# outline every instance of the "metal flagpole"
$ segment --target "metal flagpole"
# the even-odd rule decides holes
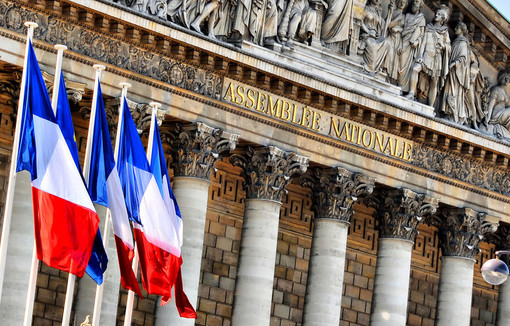
[[[119,149],[120,138],[121,126],[123,119],[124,105],[127,94],[127,90],[132,86],[128,83],[121,83],[119,84],[122,88],[121,102],[119,108],[119,113],[117,129],[117,133],[115,143],[114,155],[116,163],[118,161]],[[134,301],[134,292],[129,289],[128,296],[126,306],[126,310],[124,322],[124,326],[130,326],[131,324],[133,303]],[[138,265],[138,252],[137,247],[135,241],[135,246],[134,255],[132,263],[132,266],[135,277],[137,277]]]
[[[6,198],[1,240],[0,245],[0,303],[1,301],[5,270],[6,265],[7,251],[12,213],[14,198],[14,194],[16,178],[16,171],[17,159],[19,148],[20,132],[24,98],[26,85],[26,67],[28,59],[28,45],[33,36],[34,29],[38,27],[38,24],[34,22],[25,22],[25,26],[28,28],[27,33],[27,37],[24,61],[24,66],[20,88],[20,94],[17,113],[17,118],[14,137],[9,177]]]
[[[97,104],[98,90],[101,74],[101,72],[107,68],[103,65],[96,64],[92,66],[96,71],[94,87],[89,125],[86,148],[84,162],[84,167],[83,172],[85,181],[88,187],[90,168],[91,153],[95,126],[95,119],[97,112]],[[100,316],[100,312],[102,300],[103,286],[104,280],[102,284],[97,286],[96,291],[92,325],[98,325]],[[106,248],[108,240],[108,236],[109,216],[110,212],[108,208],[105,223],[103,237],[103,246]]]
[[[152,107],[151,118],[151,122],[148,142],[147,151],[147,155],[149,163],[150,164],[151,157],[152,151],[154,123],[156,115],[157,109],[162,105],[155,102],[151,102],[150,105]],[[128,291],[128,296],[126,306],[126,311],[124,323],[124,326],[129,326],[131,325],[133,305],[134,299],[134,291]],[[138,250],[135,244],[135,256],[133,260],[133,270],[137,276],[138,263],[139,259]]]
[[[37,273],[39,264],[39,260],[37,258],[37,252],[35,242],[34,243],[33,253],[32,257],[30,273],[29,284],[27,295],[25,310],[24,321],[24,325],[28,326],[32,323],[33,308],[35,296],[37,277]],[[60,84],[60,80],[63,52],[68,48],[64,45],[57,44],[54,49],[57,49],[57,58],[55,72],[55,76],[53,88],[52,106],[54,114],[56,114],[58,99],[59,88]]]
[[[37,256],[36,246],[34,242],[33,254],[32,257],[28,290],[25,308],[24,322],[24,326],[29,326],[32,322],[33,308],[36,288],[37,274],[39,263]],[[54,82],[53,89],[52,102],[52,106],[54,114],[56,114],[58,100],[58,96],[60,84],[61,68],[62,65],[63,51],[67,49],[65,45],[58,44],[54,46],[57,51],[57,57]]]

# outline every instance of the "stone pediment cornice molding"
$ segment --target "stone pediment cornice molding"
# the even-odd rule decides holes
[[[509,173],[508,169],[510,156],[507,143],[436,118],[424,117],[404,111],[402,116],[394,116],[400,108],[389,114],[387,109],[379,111],[375,108],[347,102],[331,94],[322,93],[278,76],[268,74],[243,65],[224,55],[231,52],[246,56],[239,50],[225,49],[222,53],[216,54],[181,43],[164,35],[116,20],[102,13],[87,11],[88,8],[70,5],[71,1],[52,2],[40,1],[16,1],[20,5],[13,5],[12,1],[0,0],[0,11],[7,17],[16,17],[20,21],[33,18],[42,26],[35,31],[36,46],[50,52],[54,51],[52,47],[42,44],[37,39],[50,43],[66,43],[72,52],[64,54],[68,58],[83,61],[83,57],[74,57],[72,51],[114,66],[106,69],[116,74],[158,87],[149,80],[121,71],[125,69],[198,94],[193,99],[215,106],[219,104],[200,97],[201,95],[214,100],[221,99],[221,86],[225,77],[239,80],[248,85],[254,85],[302,103],[310,103],[322,110],[411,139],[425,149],[427,161],[419,159],[409,162],[415,166],[426,168],[434,172],[464,181],[463,174],[480,176],[475,170],[487,171],[488,166],[498,173],[482,174],[483,181],[472,184],[506,195],[510,194]],[[445,157],[453,157],[469,164],[460,164],[459,173],[453,175],[445,174],[440,166]],[[22,34],[24,30],[21,24],[0,19],[0,27]],[[190,98],[191,94],[168,88],[168,91]],[[458,132],[454,138],[448,131],[456,127]],[[491,184],[494,176],[501,176],[495,186]],[[468,140],[458,138],[459,134],[464,134]],[[420,119],[431,124],[415,123]],[[291,128],[278,124],[273,124],[279,128]],[[369,103],[370,99],[363,98],[363,103]],[[17,37],[19,43],[24,41],[22,37]],[[16,37],[11,34],[3,34],[11,38]],[[75,42],[70,42],[71,37],[76,38]],[[384,100],[378,100],[383,106]],[[499,146],[496,151],[492,146]],[[144,36],[148,33],[154,37]]]
[[[508,168],[510,155],[506,149],[497,150],[485,146],[483,140],[476,143],[464,139],[453,138],[447,132],[449,122],[438,118],[427,117],[414,113],[415,118],[409,119],[409,110],[404,107],[399,107],[367,94],[356,93],[356,90],[348,90],[357,98],[367,98],[374,101],[370,107],[348,102],[333,95],[245,65],[222,55],[234,50],[230,56],[240,51],[230,48],[220,54],[215,54],[190,44],[186,44],[146,28],[149,24],[137,26],[78,5],[72,1],[19,1],[0,0],[0,8],[6,15],[6,19],[0,21],[0,26],[20,33],[24,32],[22,24],[11,21],[30,19],[38,20],[40,28],[36,29],[35,39],[40,39],[52,43],[65,43],[71,51],[83,54],[132,71],[197,93],[215,99],[221,99],[221,89],[223,77],[228,77],[272,92],[303,103],[400,135],[432,147],[449,150],[467,157],[488,162],[503,168]],[[455,124],[451,125],[464,131],[467,138],[488,139],[496,145],[508,143]],[[27,10],[14,5],[14,2],[26,6]],[[327,81],[318,81],[329,87]],[[414,123],[417,119],[424,123]],[[377,109],[382,106],[383,112]],[[49,13],[53,17],[48,20]],[[364,99],[363,103],[370,103]]]

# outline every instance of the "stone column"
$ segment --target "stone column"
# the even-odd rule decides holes
[[[338,326],[340,322],[341,304],[348,230],[353,210],[353,205],[358,196],[368,195],[373,192],[374,179],[350,172],[342,168],[338,167],[326,170],[317,169],[312,173],[303,176],[300,180],[301,185],[312,189],[312,197],[315,214],[314,223],[314,228],[305,300],[303,320],[304,325],[331,326]]]
[[[239,136],[214,128],[202,123],[198,122],[184,125],[176,124],[162,131],[162,138],[163,142],[169,143],[172,149],[172,166],[174,173],[173,185],[172,190],[177,200],[183,221],[183,243],[181,254],[183,259],[182,272],[184,290],[191,303],[196,309],[200,279],[202,255],[210,180],[216,162],[220,157],[221,153],[233,150],[237,143]],[[195,320],[180,318],[173,301],[165,306],[157,306],[155,320],[156,325],[194,325]]]
[[[232,156],[230,161],[233,165],[242,167],[245,179],[246,201],[241,240],[232,318],[232,325],[250,326],[254,325],[267,326],[270,322],[272,296],[279,220],[281,201],[285,188],[291,181],[291,175],[305,172],[308,164],[308,158],[291,153],[285,152],[275,147],[270,146],[263,148],[255,149],[249,148],[246,154]]]
[[[445,208],[438,211],[438,214],[430,218],[430,223],[439,229],[439,245],[442,252],[439,291],[436,319],[436,325],[440,326],[459,325],[470,325],[473,280],[475,257],[480,251],[478,245],[486,233],[495,231],[496,226],[489,222],[485,222],[486,214],[476,212],[468,208]]]
[[[371,325],[376,326],[382,325],[393,326],[406,325],[411,258],[413,242],[417,233],[417,227],[425,215],[435,213],[437,206],[437,200],[416,193],[408,189],[400,189],[396,190],[383,190],[372,196],[367,197],[365,201],[367,205],[376,209],[374,215],[379,233],[378,251],[371,317]]]
[[[503,326],[510,325],[510,280],[507,279],[504,283],[499,286],[499,291],[496,324],[498,326]],[[495,250],[506,250],[510,249],[510,224],[500,223],[496,232],[492,234],[488,234],[486,238],[490,242],[495,244]],[[503,255],[499,257],[502,260],[510,267],[510,255]],[[494,256],[489,258],[495,258]]]
[[[27,296],[34,240],[33,214],[31,196],[31,178],[28,172],[24,171],[17,174],[16,181],[13,207],[7,251],[7,255],[0,309],[0,319],[4,325],[22,325],[24,318],[24,309]],[[7,171],[9,171],[9,165],[7,157],[2,156],[2,164],[7,164]]]

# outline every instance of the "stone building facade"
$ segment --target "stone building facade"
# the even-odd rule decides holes
[[[93,63],[105,64],[102,88],[111,129],[115,130],[121,82],[129,82],[128,102],[143,140],[147,140],[149,102],[158,100],[166,111],[160,129],[174,189],[184,220],[183,271],[184,288],[197,311],[197,321],[179,319],[172,304],[159,308],[159,297],[145,294],[134,302],[133,325],[480,325],[510,325],[510,285],[490,286],[481,277],[480,268],[497,250],[509,248],[510,214],[510,98],[506,90],[510,79],[510,24],[484,0],[419,1],[343,0],[241,0],[233,1],[131,0],[0,0],[0,186],[3,203],[9,169],[25,41],[23,21],[38,22],[33,41],[50,92],[55,60],[54,43],[67,45],[62,69],[67,82],[80,156],[84,156],[94,77]],[[7,265],[0,306],[0,318],[8,325],[22,324],[33,235],[29,177],[21,172],[17,179],[14,213],[11,225]],[[33,316],[33,325],[61,325],[67,274],[40,264]],[[112,240],[100,325],[123,325],[127,292],[121,288]],[[71,323],[78,326],[92,311],[96,286],[86,277],[77,281]]]

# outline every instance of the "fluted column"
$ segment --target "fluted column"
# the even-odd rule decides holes
[[[412,248],[415,237],[418,232],[417,227],[423,220],[423,216],[435,213],[437,206],[437,200],[414,192],[408,189],[400,189],[396,190],[383,190],[365,199],[367,205],[375,208],[374,216],[379,234],[376,273],[375,277],[371,318],[371,325],[378,325],[393,326],[406,325],[408,296]]]
[[[300,185],[311,188],[312,192],[313,207],[315,212],[314,227],[304,309],[303,324],[307,326],[315,325],[320,326],[338,326],[340,322],[341,304],[347,241],[347,235],[351,217],[353,213],[353,205],[359,196],[364,196],[373,192],[374,180],[361,174],[352,173],[342,168],[337,167],[325,170],[318,169],[300,178]]]
[[[232,325],[250,326],[254,325],[267,326],[270,322],[270,318],[279,220],[281,201],[285,188],[291,181],[291,175],[305,172],[308,164],[308,158],[291,153],[285,152],[275,147],[270,146],[263,148],[255,149],[249,148],[245,154],[232,156],[230,161],[233,165],[242,167],[245,179],[246,201],[241,240],[232,319]]]
[[[439,291],[436,318],[436,325],[441,326],[458,325],[470,325],[473,279],[475,256],[480,252],[478,245],[485,234],[496,230],[496,225],[486,221],[486,214],[477,212],[468,208],[444,208],[439,210],[437,215],[430,218],[431,223],[439,229],[439,245],[442,252]]]
[[[220,158],[220,154],[234,149],[237,143],[238,136],[209,126],[198,122],[184,125],[176,124],[164,131],[162,137],[164,142],[169,143],[172,149],[172,166],[174,173],[173,185],[172,189],[178,203],[183,222],[183,243],[181,254],[183,259],[182,274],[184,290],[193,306],[196,308],[200,279],[202,255],[210,180],[216,161]],[[163,306],[158,306],[156,310],[155,325],[194,325],[195,320],[180,318],[173,302]]]

